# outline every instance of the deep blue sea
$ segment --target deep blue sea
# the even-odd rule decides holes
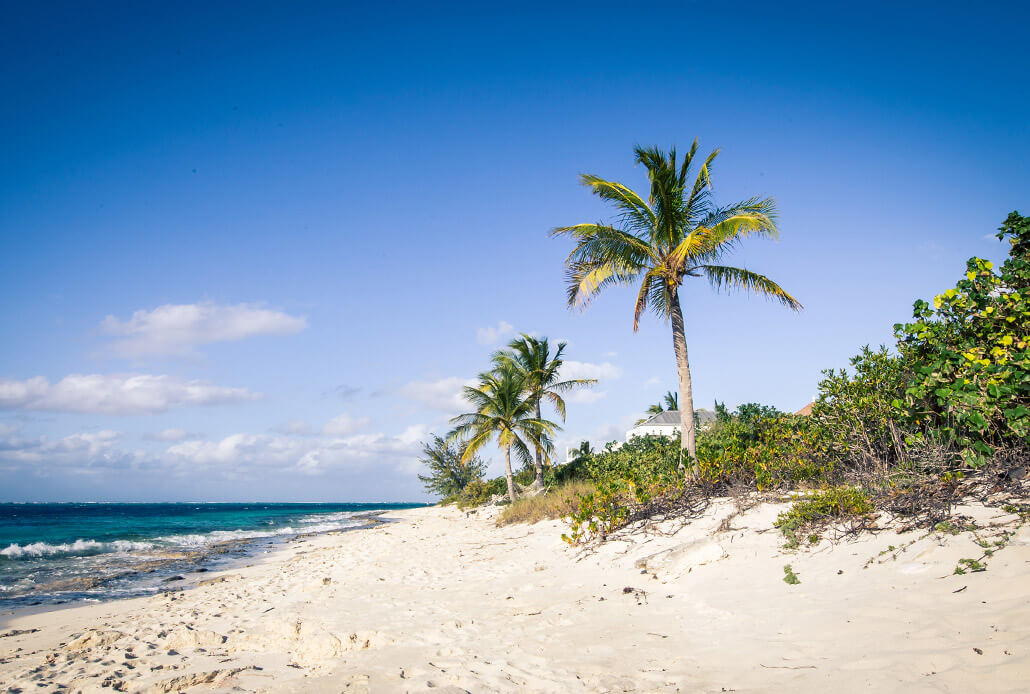
[[[63,504],[7,504],[0,504],[0,607],[101,600],[149,594],[196,583],[205,573],[268,551],[276,544],[295,536],[366,527],[377,511],[417,507],[421,504],[166,503],[160,504],[67,503]]]

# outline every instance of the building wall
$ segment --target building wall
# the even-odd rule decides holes
[[[646,426],[640,425],[626,432],[626,437],[627,443],[632,437],[651,435],[660,436],[664,436],[672,438],[680,433],[680,427],[676,425],[650,425]]]

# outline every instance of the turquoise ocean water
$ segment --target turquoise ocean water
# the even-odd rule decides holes
[[[183,503],[149,504],[68,503],[64,504],[0,504],[0,606],[44,605],[86,600],[91,601],[143,595],[190,584],[207,571],[225,567],[267,551],[280,542],[299,535],[362,528],[374,512],[416,507],[422,504],[369,504]]]

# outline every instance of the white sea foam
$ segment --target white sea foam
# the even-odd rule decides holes
[[[221,530],[203,534],[190,534],[165,536],[157,538],[159,542],[189,547],[198,547],[223,542],[279,537],[304,533],[314,533],[327,532],[354,527],[359,524],[349,516],[342,516],[338,519],[332,521],[325,518],[306,519],[299,522],[299,527],[286,526],[271,530],[239,530],[227,531]]]
[[[148,542],[138,542],[119,540],[111,542],[102,542],[80,539],[71,543],[53,544],[42,542],[31,543],[24,545],[12,544],[0,551],[0,555],[12,559],[47,557],[66,555],[88,555],[115,552],[125,552],[152,549],[154,545]]]
[[[26,559],[65,556],[84,556],[108,553],[142,551],[171,546],[197,548],[223,542],[279,537],[307,533],[329,532],[354,527],[360,523],[353,518],[354,512],[337,512],[339,513],[320,514],[298,519],[296,524],[268,530],[218,530],[207,533],[174,535],[159,537],[150,542],[142,542],[121,540],[104,542],[88,539],[80,539],[70,543],[54,544],[39,542],[22,545],[15,543],[0,551],[0,556],[10,559]]]

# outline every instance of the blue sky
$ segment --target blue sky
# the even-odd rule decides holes
[[[631,162],[633,145],[722,147],[712,181],[718,202],[771,194],[779,202],[781,241],[748,243],[733,260],[777,279],[807,307],[799,316],[760,300],[714,294],[699,282],[683,294],[698,406],[758,401],[793,411],[811,400],[822,368],[843,366],[862,344],[890,342],[892,325],[910,316],[911,303],[954,284],[972,254],[1001,260],[1003,247],[989,236],[1011,209],[1028,210],[1030,183],[1025,12],[1020,5],[913,3],[906,7],[757,4],[590,5],[298,7],[269,4],[25,4],[7,9],[0,37],[0,437],[0,500],[404,500],[425,498],[414,475],[419,440],[446,429],[461,384],[486,366],[490,351],[522,330],[569,341],[570,374],[597,375],[602,383],[572,404],[560,445],[614,438],[676,382],[669,327],[653,317],[632,333],[633,290],[614,291],[580,314],[565,308],[561,264],[569,244],[546,237],[552,226],[605,219],[607,210],[576,183],[579,172],[595,173],[644,190],[645,174]]]

